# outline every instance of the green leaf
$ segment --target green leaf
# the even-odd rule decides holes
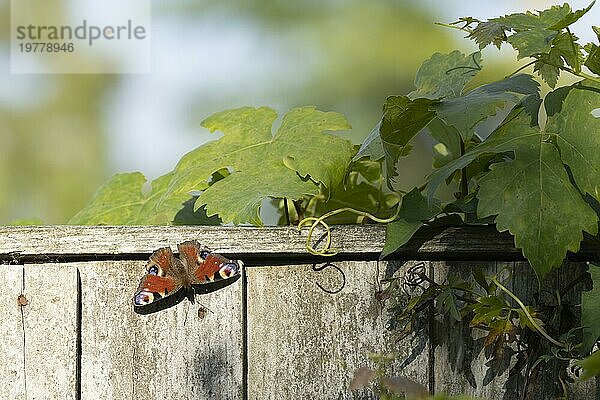
[[[436,200],[430,203],[427,200],[420,192],[418,188],[415,188],[402,197],[401,207],[398,216],[399,218],[410,222],[423,221],[427,221],[429,220],[441,212],[440,202]]]
[[[465,142],[471,139],[478,124],[496,114],[498,110],[504,108],[510,104],[516,105],[522,97],[516,94],[527,95],[539,93],[539,84],[533,80],[530,75],[520,74],[500,81],[478,87],[463,96],[449,99],[443,99],[440,104],[434,106],[437,112],[437,116],[447,124],[456,128]]]
[[[430,205],[424,197],[416,187],[404,196],[403,196],[397,220],[388,224],[386,231],[386,238],[384,248],[380,257],[384,257],[394,252],[407,243],[417,230],[424,225],[423,221],[427,221],[441,212],[441,208],[438,201],[433,202]]]
[[[318,194],[319,188],[313,181],[320,182],[331,190],[339,185],[343,178],[346,168],[355,151],[351,142],[323,132],[350,129],[348,122],[340,113],[318,111],[313,107],[304,107],[293,109],[284,116],[280,127],[273,136],[271,129],[277,114],[268,107],[255,108],[245,107],[217,113],[205,120],[202,125],[212,132],[218,130],[224,133],[222,138],[199,147],[185,155],[176,166],[170,183],[158,206],[192,190],[202,190],[212,173],[225,167],[233,171],[230,175],[208,187],[200,195],[195,205],[196,210],[205,204],[208,216],[218,214],[224,223],[232,222],[236,224],[247,223],[261,226],[259,211],[262,201],[267,198],[285,198],[296,200],[307,194]]]
[[[510,113],[505,122],[483,143],[473,148],[460,158],[445,165],[430,175],[427,189],[428,197],[432,198],[436,187],[456,170],[465,167],[482,155],[492,153],[514,152],[515,160],[493,164],[490,172],[480,178],[478,213],[479,218],[495,215],[498,231],[509,230],[515,237],[515,243],[523,252],[540,277],[561,263],[568,250],[576,252],[582,239],[582,229],[594,235],[597,231],[597,215],[571,183],[558,150],[555,145],[547,141],[548,135],[535,126],[531,126],[531,116],[522,106]],[[561,119],[566,118],[565,124],[551,121],[558,116],[549,113],[549,128],[556,127],[552,133],[571,134],[569,124],[573,124],[576,130],[581,128],[576,121],[563,115]],[[583,172],[577,171],[578,176],[589,177]],[[589,121],[583,119],[581,123],[589,127]],[[572,103],[565,101],[564,107]]]
[[[578,39],[576,36],[571,33],[565,32],[561,32],[554,38],[553,42],[552,49],[559,52],[564,61],[576,71],[580,71],[584,58],[581,45],[577,43]]]
[[[503,26],[507,29],[513,30],[515,33],[509,36],[507,40],[518,52],[518,59],[536,55],[549,53],[552,41],[560,29],[554,27],[560,23],[571,13],[571,7],[566,3],[561,6],[554,6],[536,14],[529,12],[512,14],[489,20]]]
[[[435,118],[427,127],[432,137],[440,143],[434,146],[433,164],[434,168],[438,168],[455,159],[460,157],[461,147],[460,148],[461,136],[457,129],[446,124],[438,118]]]
[[[583,327],[583,332],[582,351],[585,353],[589,352],[593,347],[596,341],[600,340],[600,266],[592,264],[589,267],[589,272],[591,276],[593,284],[593,288],[589,291],[583,292],[581,296],[581,324]]]
[[[152,181],[150,193],[144,193],[142,189],[146,181],[145,176],[138,172],[116,174],[99,188],[89,203],[70,220],[68,224],[81,225],[135,225],[170,224],[177,210],[181,209],[185,200],[189,199],[190,195],[184,194],[177,198],[172,196],[168,205],[161,210],[157,209],[156,205],[160,197],[164,192],[171,178],[171,173],[162,176]]]
[[[528,114],[526,108],[519,106],[512,111],[501,125],[490,135],[486,141],[472,148],[459,158],[450,162],[435,170],[427,177],[427,184],[426,188],[428,200],[431,202],[438,187],[457,170],[464,168],[481,156],[488,154],[507,152],[512,150],[514,146],[514,140],[510,139],[513,134],[513,120],[518,120],[519,124],[531,122],[531,114]],[[534,136],[538,135],[538,131],[532,128],[531,132],[523,134],[528,135]]]
[[[381,142],[385,153],[386,168],[385,170],[388,181],[396,175],[395,166],[399,158],[408,154],[411,148],[408,142],[415,136],[435,117],[435,113],[432,108],[437,101],[424,98],[420,98],[412,100],[405,96],[389,96],[384,105],[384,113],[380,125],[379,133]]]
[[[569,13],[558,22],[550,28],[556,30],[561,30],[576,22],[578,20],[584,15],[592,8],[596,1],[594,0],[584,9],[578,10],[574,12]]]
[[[600,375],[600,350],[597,350],[588,357],[577,363],[583,368],[584,373],[582,374],[580,378],[582,381]]]
[[[568,250],[576,253],[583,238],[583,230],[595,235],[597,231],[598,216],[588,205],[570,181],[557,149],[553,144],[546,142],[542,133],[529,126],[529,122],[521,119],[514,119],[507,130],[506,143],[512,141],[516,158],[509,162],[493,164],[490,172],[480,179],[478,214],[480,218],[498,214],[495,220],[498,231],[509,230],[515,237],[516,246],[522,248],[524,254],[540,278],[561,264]]]
[[[500,50],[501,45],[507,38],[505,32],[506,28],[502,23],[491,21],[486,21],[478,23],[478,24],[469,35],[468,38],[473,39],[478,45],[480,50],[492,43]]]
[[[589,70],[598,75],[600,75],[600,47],[590,43],[589,45],[588,56],[584,64]]]
[[[417,89],[407,96],[412,99],[419,98],[437,99],[442,98],[450,98],[460,96],[465,86],[481,69],[481,52],[476,52],[466,55],[457,50],[448,54],[436,53],[422,64],[417,73],[415,80],[415,85]]]
[[[410,222],[403,220],[398,220],[387,224],[385,244],[380,257],[382,258],[394,252],[409,241],[417,230],[424,225],[423,223],[418,221],[414,222]]]
[[[560,69],[564,64],[559,51],[553,48],[548,54],[542,54],[539,58],[534,64],[534,72],[538,72],[542,79],[552,88],[556,86],[560,73]]]
[[[543,29],[537,29],[529,31],[518,32],[508,37],[507,41],[518,51],[517,59],[521,59],[526,57],[530,57],[535,55],[547,53],[551,50],[551,43],[556,35],[557,33],[554,31]]]
[[[545,129],[547,133],[556,134],[562,161],[569,166],[578,187],[600,201],[600,118],[596,118],[590,113],[600,106],[600,84],[586,80],[574,86],[569,91],[563,90],[558,92],[560,96],[549,94],[546,101],[546,109],[549,116]],[[561,105],[555,103],[560,102],[564,93],[568,93],[562,102],[560,113],[553,111]]]
[[[379,130],[381,125],[381,120],[373,129],[367,137],[363,142],[357,153],[353,158],[353,162],[359,160],[365,157],[369,157],[370,160],[376,161],[385,157],[385,153]]]

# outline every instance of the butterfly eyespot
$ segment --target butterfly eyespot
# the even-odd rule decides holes
[[[205,260],[208,256],[210,253],[210,252],[206,250],[202,250],[200,253],[200,256],[202,260]]]
[[[237,274],[238,272],[238,265],[234,263],[226,263],[220,268],[219,272],[220,276],[224,279],[229,278]]]
[[[146,305],[150,303],[154,300],[154,296],[153,293],[145,291],[139,291],[134,298],[134,304],[138,306],[141,306]]]
[[[153,275],[158,275],[159,271],[158,267],[156,266],[151,266],[148,270],[148,274]]]

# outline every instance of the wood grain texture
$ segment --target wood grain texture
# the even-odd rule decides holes
[[[458,322],[448,315],[437,317],[434,332],[436,346],[435,351],[434,376],[436,393],[446,393],[452,395],[466,394],[471,396],[493,400],[502,400],[505,391],[504,387],[508,377],[508,370],[496,377],[492,383],[485,381],[489,369],[486,365],[486,358],[482,350],[485,331],[472,330],[467,323]],[[459,262],[451,263],[437,262],[432,265],[434,281],[442,284],[450,273],[457,274],[460,278],[467,279],[473,268],[480,267],[486,275],[497,274],[498,268],[495,262],[484,263],[480,262]]]
[[[26,400],[25,383],[24,332],[20,307],[17,304],[17,297],[21,294],[23,279],[23,265],[0,265],[0,387],[0,391],[7,399]]]
[[[81,278],[81,314],[82,368],[81,385],[82,399],[151,399],[166,398],[189,399],[241,399],[243,366],[242,347],[242,297],[241,280],[215,292],[196,296],[196,304],[191,304],[187,299],[169,308],[149,315],[140,315],[134,312],[131,300],[143,273],[145,262],[133,261],[106,261],[102,262],[86,262],[71,264],[79,269]],[[198,317],[198,309],[202,306],[209,310],[204,318]]]
[[[78,288],[77,269],[64,265],[47,264],[43,265],[25,265],[25,288],[24,293],[30,303],[23,308],[25,339],[25,365],[27,388],[27,399],[61,399],[68,400],[77,398],[77,341],[78,329],[77,306]]]
[[[346,282],[339,293],[332,294],[324,292],[317,284],[328,290],[338,290],[343,283],[340,272],[330,267],[319,272],[313,271],[311,265],[284,267],[268,267],[252,268],[247,271],[248,295],[248,399],[336,399],[369,398],[373,396],[364,390],[352,393],[347,389],[355,368],[372,364],[367,359],[370,352],[394,351],[398,352],[398,364],[411,353],[410,343],[404,346],[396,345],[385,329],[387,319],[381,305],[375,297],[384,266],[374,262],[341,262],[334,264],[344,271]],[[401,370],[402,374],[426,385],[428,381],[427,366],[427,350]]]
[[[221,227],[203,226],[171,227],[130,227],[45,226],[35,227],[0,227],[0,259],[13,259],[16,252],[21,257],[37,257],[43,261],[43,257],[88,255],[99,256],[148,255],[157,248],[174,245],[185,240],[196,239],[216,251],[248,257],[267,257],[272,256],[307,257],[305,244],[307,228],[300,232],[294,227]],[[425,228],[418,231],[413,239],[391,257],[397,259],[446,260],[464,259],[513,260],[522,258],[520,250],[515,248],[512,237],[506,233],[498,234],[492,226],[469,226],[471,227]],[[385,225],[348,225],[332,227],[332,241],[340,256],[356,254],[376,260],[383,247],[385,236]],[[582,245],[581,257],[600,257],[600,244],[586,240]]]

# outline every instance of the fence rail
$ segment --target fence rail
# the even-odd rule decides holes
[[[388,261],[377,261],[386,236],[383,226],[335,226],[331,232],[339,254],[333,260],[336,268],[312,268],[331,260],[306,255],[306,233],[293,228],[207,227],[0,227],[0,383],[0,398],[13,399],[309,399],[336,399],[373,398],[368,389],[353,393],[346,389],[355,368],[368,364],[367,353],[393,350],[399,355],[395,371],[433,389],[497,399],[507,398],[507,373],[485,386],[487,368],[483,354],[471,354],[469,366],[457,364],[456,345],[463,345],[464,332],[454,332],[433,322],[426,334],[398,343],[386,328],[386,309],[375,297],[383,277],[400,274],[422,261],[432,276],[441,281],[450,269],[466,271],[478,265],[491,270],[509,268],[516,272],[512,288],[524,297],[532,291],[535,279],[509,235],[499,234],[489,227],[433,229],[419,231],[415,238]],[[141,315],[135,313],[130,303],[149,253],[160,247],[172,245],[194,238],[216,251],[244,260],[247,266],[243,278],[221,289],[197,296],[194,305],[187,300],[156,313]],[[600,396],[596,381],[576,385],[572,398],[593,399]],[[588,240],[572,261],[574,267],[597,256],[598,245]],[[17,305],[17,297],[24,293],[28,305]],[[401,366],[405,358],[413,361]]]

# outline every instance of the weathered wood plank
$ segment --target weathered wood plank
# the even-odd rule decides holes
[[[338,290],[343,283],[340,272],[331,267],[315,273],[310,266],[262,267],[247,270],[248,294],[248,399],[344,399],[373,397],[366,392],[353,393],[348,390],[348,384],[356,368],[370,364],[368,357],[369,352],[398,352],[398,364],[410,354],[410,344],[399,348],[385,329],[386,318],[381,304],[374,298],[384,267],[378,268],[378,262],[340,262],[334,264],[345,273],[345,284],[339,293],[331,294],[320,289],[317,284],[328,290]],[[400,373],[426,385],[428,381],[426,349],[413,363],[403,369]]]
[[[30,303],[23,308],[25,337],[25,365],[27,388],[27,399],[77,399],[77,350],[78,320],[77,315],[78,281],[76,269],[65,265],[44,264],[46,265],[25,265],[25,288],[24,293]]]
[[[0,361],[0,392],[7,398],[18,400],[26,400],[25,382],[24,351],[24,334],[22,316],[20,308],[17,304],[17,298],[21,292],[23,280],[23,265],[0,265]]]
[[[187,300],[161,311],[147,315],[136,314],[133,310],[131,299],[140,279],[145,263],[133,261],[75,262],[81,274],[81,316],[82,366],[81,385],[82,399],[142,399],[165,398],[192,399],[229,399],[236,400],[242,398],[243,351],[242,346],[242,296],[241,279],[215,292],[196,296],[196,304],[192,304]],[[198,311],[202,305],[208,310],[204,318],[199,318]]]
[[[113,256],[138,254],[147,255],[159,247],[172,246],[184,240],[197,239],[214,250],[225,253],[259,257],[284,255],[291,256],[306,256],[306,228],[301,233],[294,227],[223,227],[201,226],[172,227],[78,226],[40,226],[36,227],[0,227],[0,259],[12,259],[17,252],[22,257],[33,256],[40,257],[78,255]],[[480,258],[485,259],[510,260],[523,259],[520,250],[515,248],[512,237],[506,233],[498,234],[492,226],[473,226],[469,227],[450,227],[443,230],[436,228],[424,228],[418,231],[414,238],[393,256],[398,259],[447,260]],[[349,225],[332,227],[333,244],[340,252],[340,256],[361,254],[365,257],[377,258],[383,247],[385,236],[385,225]],[[580,255],[584,257],[600,257],[600,248],[599,242],[584,241]]]
[[[486,361],[485,355],[481,350],[483,345],[482,340],[484,332],[475,333],[467,324],[455,321],[451,316],[445,315],[437,318],[434,327],[434,367],[435,392],[453,395],[459,395],[463,394],[491,400],[499,400],[503,398],[504,391],[503,387],[508,377],[508,372],[504,372],[489,384],[483,384],[488,369],[485,365]],[[481,267],[486,275],[497,273],[496,262],[458,262],[452,263],[436,262],[432,264],[434,280],[439,283],[444,283],[449,273],[457,274],[462,278],[467,279],[473,268]]]

